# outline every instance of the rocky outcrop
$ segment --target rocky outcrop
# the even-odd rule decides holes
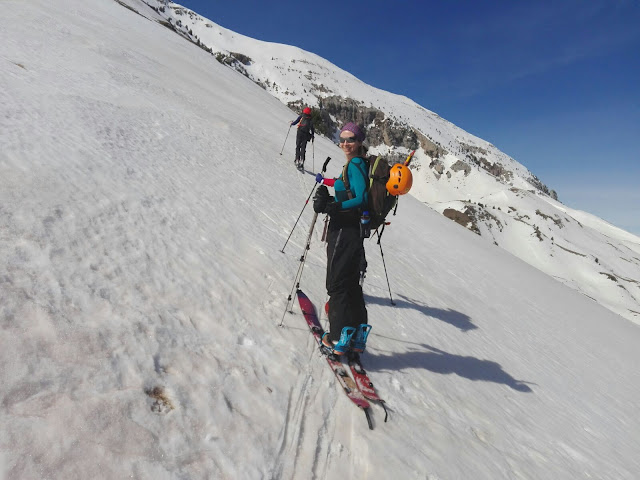
[[[458,211],[458,210],[452,208],[448,208],[443,211],[443,215],[448,218],[454,221],[464,227],[474,231],[479,234],[479,232],[473,220],[467,213]]]
[[[245,67],[251,65],[252,59],[246,55],[236,52],[231,52],[228,55],[220,52],[218,52],[214,55],[217,61],[232,68],[249,78],[251,78],[247,71]],[[260,86],[264,88],[264,84]]]
[[[368,143],[373,146],[382,145],[397,147],[403,147],[410,150],[416,149],[423,144],[414,128],[388,117],[381,111],[375,108],[366,106],[362,103],[350,98],[335,96],[319,98],[319,117],[313,119],[321,131],[336,132],[341,125],[351,121],[366,126]],[[301,101],[288,102],[289,107],[297,111],[303,106]],[[437,150],[437,146],[432,143],[431,150]],[[318,118],[322,125],[318,125]]]
[[[532,173],[531,177],[527,178],[526,180],[537,189],[548,195],[555,200],[558,200],[557,193],[553,190],[551,190],[544,184],[534,175]]]
[[[420,143],[420,147],[424,150],[424,152],[432,158],[435,159],[441,158],[442,156],[446,155],[447,151],[438,143],[433,141],[429,138],[421,133],[416,131],[416,135]]]
[[[480,157],[473,153],[466,153],[466,160],[470,163],[478,166],[492,175],[506,182],[513,180],[513,172],[507,169],[502,165],[498,163],[491,163],[484,157]],[[479,151],[483,151],[485,150],[475,147]]]
[[[378,145],[383,144],[389,146],[404,147],[408,149],[414,149],[418,147],[418,139],[413,129],[407,125],[399,123],[388,117],[381,111],[372,107],[367,107],[349,98],[332,96],[322,99],[322,104],[327,111],[341,123],[352,121],[367,126],[367,134],[368,140],[371,145]]]
[[[438,180],[442,176],[445,170],[444,164],[439,160],[433,160],[429,165],[429,167],[433,170],[436,177]]]
[[[450,166],[451,170],[455,172],[464,171],[464,175],[467,176],[471,173],[471,167],[466,163],[459,160],[452,165]]]

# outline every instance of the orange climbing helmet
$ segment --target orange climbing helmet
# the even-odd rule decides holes
[[[406,165],[399,163],[392,165],[389,172],[390,176],[386,184],[387,191],[393,196],[403,195],[409,192],[412,186],[413,181],[412,172]]]

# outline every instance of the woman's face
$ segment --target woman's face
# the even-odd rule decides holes
[[[356,156],[362,143],[356,140],[353,132],[348,131],[340,132],[339,143],[340,147],[345,154],[348,159],[350,159]]]

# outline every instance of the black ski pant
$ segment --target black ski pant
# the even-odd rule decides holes
[[[298,129],[296,137],[296,146],[295,157],[296,161],[299,160],[304,164],[306,153],[306,145],[310,138],[310,134],[302,130]]]
[[[329,339],[333,341],[339,340],[342,329],[346,326],[356,327],[361,324],[367,323],[367,313],[363,296],[363,292],[359,282],[361,261],[364,257],[364,245],[360,233],[359,220],[348,225],[335,226],[331,220],[327,236],[327,267],[326,286],[329,297],[329,316],[330,330]]]

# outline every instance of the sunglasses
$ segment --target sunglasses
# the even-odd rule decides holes
[[[356,142],[357,141],[354,135],[351,137],[339,137],[339,144],[346,143],[352,144]]]

